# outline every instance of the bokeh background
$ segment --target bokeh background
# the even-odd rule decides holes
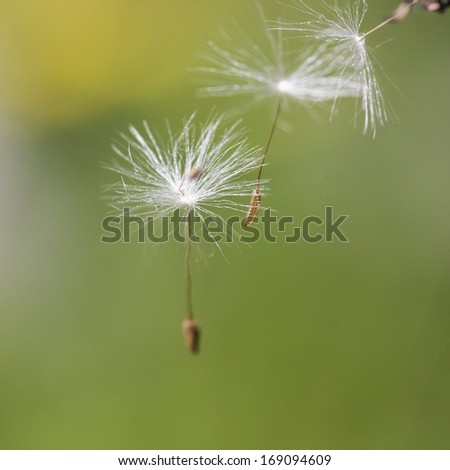
[[[225,248],[227,260],[214,249],[194,266],[195,308],[204,333],[201,354],[194,358],[185,351],[181,331],[184,308],[183,249],[175,244],[148,247],[137,244],[101,244],[101,220],[110,211],[100,188],[116,178],[100,166],[113,158],[111,143],[131,123],[139,125],[145,118],[152,127],[163,128],[166,117],[177,123],[196,108],[201,116],[242,105],[240,100],[199,100],[190,66],[199,64],[196,53],[232,16],[255,29],[260,26],[249,1],[235,0],[0,0],[0,286],[0,448],[5,449],[54,449],[365,448],[448,448],[450,440],[450,220],[449,46],[450,15],[414,14],[402,24],[386,28],[371,39],[380,63],[396,87],[383,78],[389,99],[399,119],[380,130],[375,141],[352,125],[353,105],[344,106],[331,124],[326,112],[311,113],[295,106],[284,116],[292,130],[276,135],[270,162],[271,194],[265,201],[281,215],[323,215],[326,204],[351,217],[344,227],[351,243],[285,245],[261,242],[251,247]],[[274,109],[271,104],[243,116],[252,144],[264,144]],[[373,26],[396,6],[396,0],[371,1],[366,27]],[[277,17],[283,8],[268,0],[261,2],[269,17]]]

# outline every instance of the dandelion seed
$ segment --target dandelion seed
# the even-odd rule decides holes
[[[278,23],[278,28],[285,31],[293,31],[300,35],[317,41],[327,49],[329,54],[336,59],[328,62],[329,67],[338,76],[350,77],[351,89],[357,91],[356,95],[360,99],[361,109],[364,115],[364,134],[371,129],[375,136],[377,125],[384,125],[388,119],[387,104],[380,85],[375,66],[375,61],[371,50],[366,43],[366,37],[377,29],[394,20],[393,16],[378,27],[366,33],[360,31],[368,9],[366,0],[357,0],[343,4],[336,2],[331,6],[322,2],[325,13],[321,13],[311,7],[302,0],[298,0],[297,9],[308,19],[293,24],[283,23]]]
[[[200,340],[200,330],[198,326],[196,321],[192,319],[186,319],[183,323],[183,332],[186,346],[189,351],[195,354],[199,352]]]
[[[260,41],[256,41],[239,30],[233,40],[229,33],[222,33],[222,44],[210,40],[207,49],[200,56],[208,64],[194,69],[203,76],[203,82],[207,84],[200,89],[200,95],[204,97],[226,97],[248,95],[251,99],[247,106],[251,106],[268,99],[279,99],[286,97],[306,106],[327,102],[333,103],[342,98],[354,97],[358,95],[358,84],[353,80],[353,76],[341,71],[337,75],[335,65],[336,57],[327,53],[323,47],[287,49],[281,31],[271,31],[264,22]]]
[[[417,2],[413,0],[408,0],[402,2],[393,13],[392,18],[395,18],[391,21],[402,21],[409,15],[412,5]]]
[[[306,106],[311,106],[317,103],[330,103],[332,115],[339,99],[359,96],[360,90],[359,81],[355,80],[353,72],[350,74],[335,67],[336,57],[321,46],[300,51],[296,49],[287,51],[281,30],[274,31],[269,28],[263,14],[259,12],[263,23],[261,41],[256,42],[242,32],[242,28],[236,28],[236,37],[231,38],[228,33],[222,33],[224,46],[211,40],[208,44],[208,50],[201,55],[208,65],[195,69],[209,78],[209,85],[201,89],[202,96],[226,96],[249,95],[251,99],[249,105],[273,98],[277,103],[277,109],[259,170],[258,181],[255,191],[259,191],[258,187],[262,172],[280,116],[284,102],[289,99]],[[254,192],[247,214],[246,224],[250,225],[256,217],[262,195],[258,192],[257,205]]]
[[[246,206],[238,201],[243,197],[250,197],[255,182],[241,179],[259,167],[260,149],[250,146],[239,129],[239,122],[229,128],[221,130],[222,117],[213,117],[199,129],[193,124],[194,115],[185,122],[181,132],[175,136],[169,128],[169,138],[167,144],[158,139],[144,122],[144,133],[140,133],[136,128],[130,126],[130,136],[123,135],[125,142],[125,149],[115,145],[114,150],[120,158],[107,167],[121,176],[121,181],[113,187],[113,207],[118,208],[131,208],[136,215],[159,218],[179,210],[186,214],[191,211],[202,218],[216,215],[219,209],[231,209],[245,212]]]
[[[250,205],[247,214],[245,221],[245,226],[248,227],[252,225],[260,208],[261,204],[261,195],[259,185],[257,185],[252,194]]]
[[[122,181],[114,186],[113,207],[133,208],[136,214],[143,216],[161,217],[180,209],[187,217],[188,224],[186,244],[185,272],[186,284],[186,319],[183,325],[186,346],[190,352],[197,353],[199,349],[200,330],[194,318],[192,295],[192,280],[191,269],[193,226],[193,216],[197,215],[204,221],[206,216],[215,216],[217,210],[226,208],[244,212],[247,206],[237,201],[242,197],[249,197],[256,181],[242,181],[243,176],[259,168],[261,151],[248,145],[241,132],[237,130],[239,122],[227,129],[220,131],[221,118],[213,117],[198,130],[194,127],[193,116],[185,122],[181,132],[175,136],[169,129],[168,143],[161,143],[144,123],[145,135],[140,134],[134,127],[130,127],[130,136],[124,136],[126,143],[126,150],[114,147],[120,159],[107,167],[120,175]]]

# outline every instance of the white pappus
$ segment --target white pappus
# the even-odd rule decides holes
[[[222,117],[213,116],[204,125],[196,126],[193,115],[184,122],[181,132],[173,134],[168,125],[168,140],[158,139],[145,122],[143,134],[130,125],[129,135],[121,135],[125,140],[124,148],[113,147],[119,158],[106,167],[118,174],[122,180],[113,186],[113,207],[118,209],[129,208],[137,215],[158,218],[180,210],[185,213],[192,213],[202,218],[206,216],[217,216],[217,209],[231,209],[245,212],[247,205],[238,201],[242,198],[249,198],[255,183],[241,178],[259,167],[261,150],[255,147],[251,147],[242,132],[238,130],[239,122],[227,128],[222,128]]]
[[[199,89],[202,97],[222,96],[227,97],[245,95],[251,99],[249,106],[272,97],[278,99],[286,97],[305,106],[329,102],[333,106],[339,99],[357,97],[360,92],[360,82],[355,77],[353,70],[339,70],[336,66],[336,56],[322,45],[307,48],[302,42],[301,47],[296,47],[284,37],[281,28],[270,28],[263,17],[260,39],[256,40],[245,33],[242,28],[235,24],[234,35],[222,31],[220,39],[211,40],[199,55],[205,64],[195,68],[196,72],[202,75],[203,86]]]
[[[362,25],[368,9],[366,0],[356,0],[352,2],[341,2],[335,1],[331,5],[323,1],[317,2],[323,6],[323,13],[313,8],[306,1],[298,0],[294,7],[303,18],[296,22],[277,22],[276,29],[294,32],[296,37],[308,38],[317,42],[335,58],[332,68],[334,68],[336,75],[350,76],[353,84],[357,83],[357,96],[360,101],[360,108],[364,116],[364,134],[371,129],[375,136],[377,125],[384,125],[388,120],[387,102],[384,97],[377,74],[375,61],[372,51],[366,44],[366,38],[373,30],[365,34],[362,30]]]

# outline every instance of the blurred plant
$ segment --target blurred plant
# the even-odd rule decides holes
[[[221,117],[213,117],[197,129],[192,115],[184,124],[180,133],[174,135],[168,127],[168,139],[164,142],[156,138],[145,122],[145,135],[141,135],[134,127],[130,127],[130,136],[122,135],[126,143],[125,149],[114,145],[114,150],[120,158],[106,167],[119,175],[122,180],[111,187],[113,191],[112,204],[114,208],[133,208],[137,215],[159,217],[178,211],[184,216],[180,219],[187,224],[185,269],[186,285],[186,319],[183,326],[187,348],[193,353],[198,352],[200,332],[194,317],[192,297],[192,285],[191,264],[194,215],[203,220],[207,216],[215,216],[220,209],[229,209],[245,212],[246,205],[238,202],[240,197],[248,197],[256,182],[242,180],[242,176],[257,169],[259,165],[260,149],[251,147],[238,129],[239,122],[221,131]]]

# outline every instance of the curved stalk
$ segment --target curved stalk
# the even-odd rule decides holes
[[[260,207],[261,203],[261,194],[260,189],[263,169],[273,140],[274,135],[278,125],[279,120],[282,110],[283,100],[283,96],[280,96],[279,98],[275,115],[269,136],[268,141],[264,150],[259,169],[258,173],[256,186],[253,192],[250,204],[245,221],[245,226],[247,227],[251,225],[254,221],[256,217]]]

